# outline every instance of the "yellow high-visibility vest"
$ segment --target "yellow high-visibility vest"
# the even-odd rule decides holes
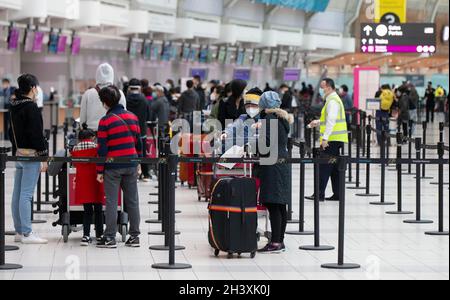
[[[320,122],[320,142],[322,142],[326,129],[327,112],[327,108],[330,102],[334,101],[338,103],[340,107],[340,112],[332,133],[329,137],[328,142],[341,142],[348,143],[348,132],[346,118],[345,109],[342,101],[338,95],[335,93],[326,98],[326,103],[322,110]]]

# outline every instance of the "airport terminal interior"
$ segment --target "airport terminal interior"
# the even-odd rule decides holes
[[[449,2],[445,0],[5,0],[0,0],[0,263],[0,280],[172,280],[212,281],[333,280],[449,280]],[[265,158],[275,155],[275,160],[267,164]]]

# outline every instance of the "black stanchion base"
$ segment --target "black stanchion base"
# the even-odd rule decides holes
[[[158,251],[168,251],[170,250],[169,246],[161,245],[157,245],[155,246],[151,246],[150,245],[149,250]],[[186,249],[184,246],[175,246],[175,251],[182,251]]]
[[[343,264],[337,264],[332,263],[334,264],[324,264],[320,267],[327,269],[344,270],[356,269],[360,269],[361,267],[360,265],[356,264],[351,264],[347,263]]]
[[[435,221],[427,220],[407,220],[403,221],[404,223],[409,224],[433,224],[434,222]]]
[[[289,235],[305,236],[309,236],[314,235],[314,232],[310,231],[302,231],[304,232],[296,231],[287,231],[286,234]]]
[[[287,223],[290,224],[299,224],[299,220],[288,220]]]
[[[37,214],[52,214],[53,212],[54,211],[44,210],[37,210],[32,213]]]
[[[354,196],[363,197],[378,197],[381,195],[377,194],[367,194],[363,193],[365,194],[357,194]]]
[[[9,252],[10,251],[18,251],[20,248],[16,246],[5,245],[5,251]]]
[[[421,180],[430,180],[434,179],[434,177],[430,177],[424,176],[426,177],[420,177]],[[414,179],[417,179],[417,177],[414,177]]]
[[[5,234],[5,236],[15,236],[16,234],[16,232],[14,231],[6,231]]]
[[[412,173],[404,172],[406,173],[402,173],[402,175],[407,176],[412,176],[416,174]]]
[[[433,236],[449,236],[449,232],[447,231],[445,232],[436,231],[432,232],[425,232],[426,235]]]
[[[394,205],[397,203],[391,202],[371,202],[368,204],[376,206],[389,206]]]
[[[414,214],[413,212],[409,211],[388,211],[390,212],[386,212],[386,214],[391,215],[409,215]]]
[[[364,190],[367,188],[363,187],[359,186],[361,187],[347,187],[347,189],[352,190]]]
[[[335,250],[335,247],[331,246],[323,246],[325,245],[317,246],[312,245],[310,246],[303,246],[299,247],[300,250],[311,251],[330,251]]]
[[[151,220],[146,220],[145,223],[148,224],[160,224],[163,222],[160,220],[153,219],[155,220],[149,219]]]
[[[34,220],[30,222],[33,224],[44,224],[48,222],[45,220]]]
[[[152,265],[152,268],[156,269],[167,270],[176,270],[187,269],[191,269],[192,267],[191,265],[187,264],[178,264],[180,263],[174,264],[163,263],[161,264],[156,264]]]
[[[4,265],[0,265],[0,271],[3,270],[13,270],[22,269],[23,267],[22,265],[14,264],[6,264]]]
[[[176,209],[175,214],[180,214],[183,212],[179,210],[177,210]],[[157,210],[153,212],[156,214],[157,214],[160,212]]]
[[[148,201],[148,204],[151,205],[157,205],[160,203],[157,201]]]
[[[152,231],[147,233],[149,234],[147,235],[163,236],[165,235],[165,233],[161,231]],[[175,235],[180,235],[180,233],[181,232],[177,231],[176,230]]]
[[[437,182],[432,182],[429,184],[434,185],[439,185],[439,183]],[[443,185],[449,185],[448,181],[447,183],[443,183]]]

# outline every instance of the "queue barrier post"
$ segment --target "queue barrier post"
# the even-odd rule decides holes
[[[439,141],[440,143],[444,143],[444,136],[445,124],[446,123],[443,122],[439,123]],[[429,184],[434,185],[438,185],[441,183],[437,182],[432,182]],[[443,185],[449,185],[449,183],[447,182],[443,182]]]
[[[286,234],[291,235],[299,235],[303,236],[308,235],[312,235],[315,233],[311,231],[305,231],[304,227],[305,223],[305,164],[301,162],[300,167],[300,180],[299,207],[299,230],[297,231],[287,231]],[[300,156],[303,160],[305,158],[306,152],[305,146],[305,142],[300,142]]]
[[[396,167],[397,171],[397,211],[390,211],[386,212],[386,214],[393,215],[409,215],[414,213],[410,211],[403,211],[403,202],[402,195],[403,191],[402,184],[402,164],[398,163]],[[397,132],[397,159],[402,159],[402,143],[403,137],[401,132]]]
[[[349,139],[348,148],[348,156],[351,157],[352,157],[352,145],[353,135],[351,131],[349,131],[348,134],[348,141]],[[348,164],[348,182],[346,183],[352,184],[353,182],[352,168],[352,164],[350,160]]]
[[[411,224],[431,224],[434,222],[430,220],[423,220],[421,217],[421,174],[420,169],[421,171],[421,165],[420,163],[416,163],[416,215],[416,219],[414,220],[405,220],[404,223]],[[419,160],[421,159],[421,150],[422,142],[421,138],[416,138],[415,141],[416,155],[416,159]]]
[[[361,157],[361,133],[362,133],[360,125],[357,125],[356,134],[356,157],[358,160],[358,162],[356,164],[356,168],[355,173],[356,171],[356,177],[355,182],[356,180],[356,186],[354,187],[347,187],[347,189],[354,190],[363,190],[366,188],[360,186],[360,164],[359,160]]]
[[[167,204],[168,218],[167,222],[168,224],[167,228],[168,230],[167,234],[169,238],[169,263],[163,263],[153,264],[151,268],[158,269],[172,270],[183,269],[190,269],[193,267],[189,264],[181,264],[175,262],[176,258],[175,253],[176,249],[175,240],[175,194],[176,177],[177,159],[175,154],[168,155],[168,160],[165,169],[167,181],[166,181],[168,186],[166,195],[167,197]]]
[[[52,137],[53,147],[52,152],[54,157],[55,156],[57,151],[57,142],[58,126],[56,125],[52,125]],[[56,178],[57,176],[53,176],[52,187],[53,192],[54,194],[57,189],[57,187]]]
[[[320,170],[320,166],[318,162],[315,162],[314,165],[314,245],[301,246],[299,249],[309,251],[330,251],[336,249],[331,246],[321,245],[320,242],[320,173],[319,175]],[[313,156],[316,160],[320,155],[320,148],[313,148]]]
[[[346,161],[342,158],[338,160],[339,178],[340,191],[339,200],[340,198],[339,207],[339,219],[338,256],[338,262],[330,264],[324,264],[320,267],[327,269],[338,269],[343,270],[354,269],[358,269],[362,267],[358,264],[344,263],[345,239],[345,206],[346,202],[345,183]]]
[[[5,245],[5,192],[6,194],[5,187],[5,174],[6,170],[7,154],[10,150],[8,148],[2,147],[0,150],[0,271],[9,270],[15,270],[23,268],[23,266],[16,264],[10,264],[6,263],[6,257],[5,253],[8,247],[10,250],[12,246]],[[18,250],[18,247],[13,247],[17,250]]]
[[[41,208],[43,204],[42,201],[42,177],[40,173],[38,180],[37,187],[37,198],[35,203],[36,205],[36,209],[34,212],[34,214],[50,214],[54,212],[47,210],[42,210],[42,208]]]
[[[361,148],[362,150],[362,156],[365,157],[366,155],[366,134],[365,130],[367,129],[367,119],[366,121],[367,116],[366,112],[362,111],[361,112],[360,116],[361,120],[361,126],[362,134],[361,132],[362,140]],[[370,142],[370,137],[369,140]]]
[[[288,205],[288,220],[287,218],[288,224],[296,224],[300,222],[299,220],[294,220],[293,217],[292,197],[292,186],[289,195],[290,193],[290,201]],[[288,139],[288,152],[289,158],[292,158],[293,148],[294,144],[293,143],[293,139],[292,137]],[[292,173],[292,165],[290,165],[291,169],[291,175]]]
[[[424,233],[427,235],[434,236],[448,236],[449,232],[448,231],[444,231],[444,166],[441,162],[438,167],[439,171],[438,176],[439,183],[438,192],[438,213],[439,217],[438,226],[438,231],[432,231]],[[444,157],[444,144],[445,143],[442,142],[438,143],[438,153],[439,159],[443,159]]]
[[[380,157],[382,161],[381,166],[381,187],[380,196],[381,198],[379,202],[373,202],[369,203],[372,205],[383,206],[395,205],[395,203],[393,202],[386,202],[385,199],[385,190],[386,180],[385,175],[386,177],[386,165],[385,161],[386,157],[386,149],[385,145],[386,145],[387,134],[385,130],[382,130],[381,134],[381,138],[380,143],[381,141],[380,150]]]
[[[371,167],[370,163],[366,163],[366,189],[365,193],[356,194],[356,196],[363,197],[377,197],[381,195],[375,194],[371,194],[370,191],[370,175]],[[367,144],[366,145],[366,154],[367,160],[371,158],[371,147],[370,139],[372,132],[371,125],[369,124],[370,125],[366,125]]]
[[[426,146],[427,142],[427,122],[423,122],[422,124],[423,130],[423,138],[422,142],[424,147],[423,146],[422,153],[422,157],[425,161],[426,157],[426,152],[427,150],[425,146]],[[426,180],[431,179],[433,179],[433,177],[427,177],[426,174],[426,164],[422,164],[422,173],[421,178]]]
[[[408,136],[408,158],[411,162],[412,156],[412,120],[409,121]],[[410,161],[408,164],[408,171],[403,175],[413,175],[412,172],[412,165]]]
[[[149,235],[164,236],[164,245],[156,245],[148,247],[150,250],[159,251],[170,251],[170,202],[170,182],[168,181],[170,176],[169,172],[168,159],[170,151],[170,145],[168,142],[167,144],[161,143],[161,156],[166,158],[167,161],[164,163],[160,163],[159,174],[159,181],[158,188],[159,198],[161,202],[160,208],[157,213],[160,214],[161,220],[161,231],[152,231],[148,233]],[[174,247],[175,251],[185,250],[184,246],[175,245]],[[181,233],[174,230],[174,235],[178,235]],[[173,189],[175,190],[175,186]],[[175,176],[176,179],[176,173]]]

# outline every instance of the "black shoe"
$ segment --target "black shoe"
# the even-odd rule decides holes
[[[333,195],[332,197],[326,198],[324,199],[327,201],[339,201],[339,198],[337,196]]]
[[[260,253],[265,254],[279,254],[285,251],[285,250],[281,244],[280,245],[276,245],[272,243],[270,243],[263,248],[257,251]]]
[[[130,237],[126,243],[125,244],[126,247],[139,248],[140,246],[140,241],[139,237]]]
[[[313,195],[309,197],[305,197],[306,200],[315,201],[315,195]],[[320,198],[319,200],[320,202],[324,202],[325,201],[324,198]]]
[[[91,243],[92,245],[92,239],[90,237],[86,236],[84,236],[81,241],[80,244],[81,246],[86,247],[90,245]]]
[[[111,238],[105,237],[103,237],[97,244],[97,248],[111,249],[115,249],[117,248],[117,244],[116,240]]]

